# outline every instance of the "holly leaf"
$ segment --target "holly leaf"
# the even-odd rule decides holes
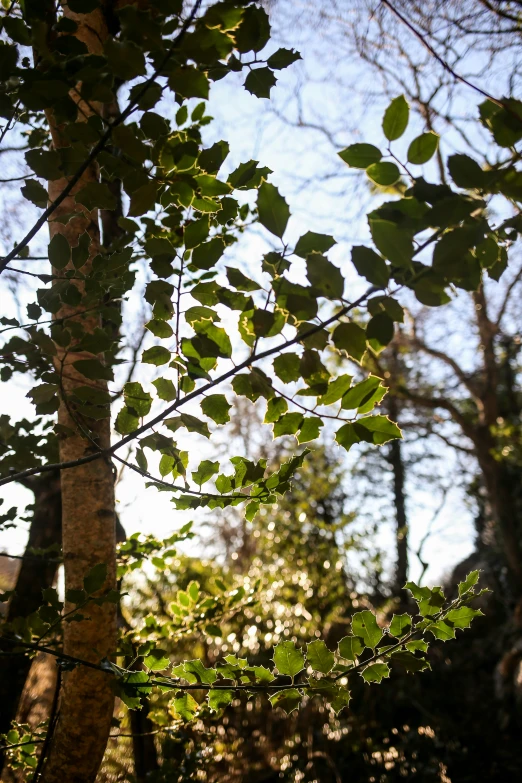
[[[92,595],[102,588],[107,578],[107,564],[99,563],[92,568],[84,578],[83,582],[85,591],[88,595]]]
[[[229,409],[233,406],[231,406],[224,394],[207,395],[201,402],[201,408],[204,414],[213,420],[218,424],[224,424],[230,421]]]
[[[381,640],[383,635],[381,628],[378,625],[375,615],[369,609],[361,612],[355,613],[352,619],[352,630],[355,635],[361,637],[366,647],[374,649]]]
[[[472,589],[477,583],[479,579],[480,574],[480,570],[475,570],[468,574],[463,582],[459,583],[458,588],[459,597],[461,597],[472,591]]]
[[[172,705],[177,715],[184,721],[188,722],[194,719],[199,708],[199,704],[194,699],[189,692],[180,693],[173,701]]]
[[[335,660],[333,653],[328,649],[324,641],[320,640],[315,640],[307,645],[307,661],[314,670],[327,675],[333,667]]]
[[[245,81],[245,88],[252,94],[260,98],[270,98],[270,91],[273,86],[275,86],[277,79],[271,69],[267,67],[262,67],[251,70]]]
[[[384,663],[377,663],[369,666],[363,671],[361,675],[365,682],[369,684],[374,682],[381,683],[384,678],[388,678],[390,675],[390,670],[388,665]]]
[[[294,677],[304,668],[305,658],[301,651],[296,648],[294,642],[290,641],[283,641],[275,646],[273,660],[280,674]]]
[[[295,688],[290,688],[285,690],[279,691],[268,698],[273,707],[279,707],[289,714],[293,711],[298,708],[302,699],[302,694]]]
[[[365,646],[362,639],[357,636],[348,635],[339,641],[338,648],[338,652],[341,657],[351,661],[355,661],[363,651]]]
[[[170,659],[165,651],[158,648],[151,651],[144,659],[144,665],[149,669],[153,671],[162,671],[166,669],[170,666]]]
[[[408,633],[411,629],[412,625],[412,620],[411,616],[405,613],[400,615],[393,615],[389,630],[391,635],[397,638],[401,637]]]
[[[260,223],[277,237],[282,238],[286,228],[290,214],[290,210],[286,201],[273,184],[267,182],[263,182],[259,189],[257,203]]]

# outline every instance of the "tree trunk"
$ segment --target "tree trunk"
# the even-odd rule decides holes
[[[395,514],[396,522],[396,565],[395,569],[394,588],[396,594],[400,595],[403,588],[408,579],[408,527],[406,509],[405,486],[405,475],[401,440],[392,440],[388,447],[387,459],[392,469]],[[398,413],[397,397],[390,395],[388,399],[388,412],[392,421],[397,421]]]
[[[113,713],[114,698],[110,678],[105,674],[83,666],[64,674],[59,707],[59,715],[42,776],[45,783],[90,783],[95,780],[105,749]],[[115,588],[115,525],[113,469],[110,460],[102,458],[76,468],[62,471],[62,542],[66,589],[82,589],[84,576],[97,563],[107,564],[107,576],[104,588]],[[95,449],[107,449],[110,444],[110,419],[90,420],[73,416],[67,400],[77,387],[87,385],[106,392],[106,381],[88,380],[75,369],[73,362],[94,357],[91,353],[75,349],[74,340],[66,350],[57,344],[56,368],[61,377],[62,397],[58,418],[62,434],[60,438],[60,461],[76,460]],[[100,606],[89,605],[82,610],[83,620],[64,624],[64,650],[67,654],[97,663],[114,652],[117,640],[115,604],[107,603]],[[89,212],[75,203],[74,195],[89,182],[98,181],[98,167],[92,165],[55,212],[50,223],[50,238],[61,232],[73,248],[81,236],[86,231],[90,237],[89,260],[81,269],[88,276],[92,259],[100,250],[99,216],[97,209]],[[86,44],[90,53],[99,54],[107,34],[105,22],[100,9],[88,14],[74,14],[65,5],[63,13],[78,23],[77,37]],[[82,315],[76,315],[73,320],[82,327],[84,334],[91,334],[103,324],[97,310],[91,309]],[[70,95],[80,106],[79,120],[102,110],[101,105],[87,106],[73,90]],[[48,119],[55,148],[68,145],[50,113]],[[49,199],[54,200],[66,185],[66,179],[49,182]],[[57,318],[68,317],[82,308],[64,304],[56,314]],[[62,215],[75,212],[84,212],[64,225],[55,220]],[[85,292],[79,283],[82,299]],[[65,611],[73,608],[66,603]]]
[[[507,461],[496,459],[494,453],[496,444],[489,429],[476,438],[475,445],[487,495],[487,513],[485,529],[481,533],[482,542],[488,546],[494,545],[502,551],[508,572],[508,580],[512,593],[512,598],[516,600],[522,595],[522,559],[520,543],[520,531],[522,515],[522,495],[520,474],[512,469]]]
[[[60,479],[58,474],[52,474],[42,478],[37,477],[27,482],[27,486],[34,492],[34,510],[25,553],[26,557],[22,561],[14,589],[15,593],[10,600],[6,621],[7,625],[18,618],[24,618],[36,611],[42,603],[42,590],[52,586],[55,580],[58,566],[58,552],[41,557],[31,555],[31,549],[47,549],[61,543],[61,506]],[[25,654],[10,654],[10,647],[0,658],[0,734],[9,731],[12,721],[16,719],[22,693],[32,662]],[[0,752],[0,771],[3,765],[5,755]]]
[[[160,767],[153,733],[154,725],[148,716],[149,708],[149,704],[148,699],[143,699],[144,703],[141,710],[130,710],[130,720],[134,761],[134,774],[137,783],[145,783],[152,773],[160,769]]]

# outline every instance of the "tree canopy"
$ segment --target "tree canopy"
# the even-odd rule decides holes
[[[209,663],[199,651],[189,660],[173,641],[180,632],[219,638],[221,624],[256,603],[260,587],[253,579],[241,586],[217,580],[212,594],[194,578],[178,589],[167,614],[146,617],[144,629],[135,627],[125,597],[149,562],[161,572],[195,535],[189,521],[166,539],[121,532],[115,504],[116,473],[123,467],[149,492],[167,492],[178,511],[237,509],[247,523],[260,525],[268,509],[298,502],[291,485],[315,460],[314,444],[325,430],[345,452],[360,444],[378,448],[401,440],[401,402],[430,397],[386,368],[412,305],[445,309],[458,291],[468,292],[485,317],[484,287],[501,281],[522,227],[518,141],[522,139],[522,103],[514,96],[496,96],[479,89],[475,119],[493,151],[487,163],[461,151],[445,156],[436,130],[412,131],[408,97],[395,95],[369,137],[338,150],[338,166],[362,172],[385,199],[368,213],[369,240],[352,247],[349,262],[338,267],[329,257],[336,238],[310,230],[290,241],[291,207],[262,158],[230,166],[227,139],[208,140],[213,121],[206,109],[213,83],[227,78],[260,100],[269,100],[280,73],[301,59],[298,51],[273,46],[268,11],[251,0],[213,2],[69,0],[67,4],[27,0],[3,3],[0,78],[1,145],[14,138],[24,158],[18,226],[0,261],[0,272],[16,282],[5,294],[9,314],[0,316],[0,379],[16,396],[25,386],[35,412],[31,419],[0,416],[0,484],[25,484],[40,498],[54,486],[54,512],[62,530],[27,554],[47,562],[36,589],[39,601],[15,608],[22,588],[2,594],[8,607],[1,633],[8,726],[1,726],[10,763],[45,781],[95,781],[113,724],[115,695],[131,710],[139,710],[156,697],[165,720],[190,723],[222,712],[242,694],[266,694],[271,705],[290,713],[318,699],[336,714],[349,707],[351,683],[380,684],[396,669],[414,674],[429,669],[428,644],[451,641],[482,612],[472,601],[484,594],[476,567],[461,579],[455,595],[408,581],[404,609],[387,616],[365,608],[350,613],[350,630],[329,646],[320,625],[276,640],[269,660],[259,664],[231,653]],[[216,454],[206,443],[217,439],[238,400],[263,407],[263,422],[274,438],[295,438],[288,455]],[[58,676],[47,722],[36,737],[13,726],[30,656],[42,651],[55,658]],[[500,413],[487,390],[474,392],[473,401],[487,413],[477,420],[458,407],[445,406],[483,458],[484,475],[493,469]],[[498,541],[505,554],[508,591],[517,596],[522,586],[520,530],[495,475],[488,490],[495,496]],[[260,253],[247,241],[253,226],[269,238],[272,250]],[[0,524],[7,529],[21,520],[19,508],[1,508]],[[58,562],[64,563],[64,594],[53,582]],[[479,319],[482,345],[490,346],[489,320]],[[136,327],[142,332],[137,343],[128,338]]]

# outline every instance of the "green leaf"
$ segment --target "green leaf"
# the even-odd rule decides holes
[[[277,422],[282,415],[288,411],[288,404],[285,398],[279,397],[275,397],[267,402],[267,410],[264,419],[264,423],[272,423]]]
[[[32,388],[27,394],[26,396],[31,398],[34,404],[37,405],[48,402],[54,398],[59,390],[59,386],[56,384],[50,384],[44,383]]]
[[[150,181],[136,189],[138,190],[133,191],[130,197],[130,204],[128,214],[131,217],[138,217],[153,209],[156,201],[158,190],[158,183],[154,181]]]
[[[341,427],[336,433],[335,438],[336,442],[347,451],[355,444],[360,442],[360,438],[357,434],[354,426],[352,423],[348,422]]]
[[[241,164],[228,176],[228,183],[235,189],[249,189],[258,188],[261,183],[272,171],[265,167],[258,167],[259,161],[252,160]]]
[[[182,413],[179,416],[170,418],[164,420],[164,424],[172,431],[175,432],[184,426],[189,432],[196,432],[208,438],[211,436],[206,422],[202,421],[196,417],[189,414]]]
[[[332,339],[334,344],[337,349],[346,351],[346,353],[357,361],[360,362],[366,350],[366,333],[361,327],[354,323],[340,323],[333,332]]]
[[[171,352],[166,348],[162,346],[152,346],[152,347],[144,351],[142,355],[142,363],[152,364],[156,366],[160,366],[168,363],[171,358]]]
[[[465,188],[480,188],[484,184],[485,178],[485,173],[477,162],[468,156],[463,154],[456,154],[448,157],[448,169],[453,180],[458,187]]]
[[[133,410],[139,417],[143,417],[149,413],[152,403],[152,396],[147,392],[145,392],[139,382],[130,382],[124,385],[124,399],[128,408]]]
[[[192,480],[200,486],[214,476],[219,470],[219,461],[213,462],[209,460],[202,460],[197,470],[192,472]]]
[[[85,265],[89,258],[89,254],[91,243],[91,238],[87,231],[84,231],[80,236],[76,245],[73,247],[71,252],[72,256],[72,262],[75,269],[79,269]]]
[[[522,113],[522,105],[520,101],[514,98],[508,98],[503,100],[504,107],[499,106],[491,101],[487,100],[479,106],[480,115],[482,123],[491,131],[497,144],[502,147],[513,147],[522,137],[522,127],[521,123]]]
[[[476,585],[478,581],[480,576],[480,570],[475,570],[468,574],[463,582],[459,583],[458,588],[458,592],[460,598],[473,590],[471,589]]]
[[[277,237],[282,238],[286,228],[290,214],[290,210],[286,201],[280,194],[277,188],[272,184],[267,182],[263,182],[259,189],[257,203],[260,223]]]
[[[332,652],[327,647],[324,641],[320,640],[316,640],[307,644],[307,662],[316,671],[327,674],[331,671],[335,662],[335,658]]]
[[[88,597],[88,595],[85,590],[81,590],[67,589],[65,595],[65,600],[74,604],[78,605],[86,601]]]
[[[431,669],[430,664],[424,658],[415,656],[411,651],[405,651],[402,650],[392,653],[391,661],[392,665],[398,664],[400,667],[411,673],[416,672],[421,672],[427,669]]]
[[[84,578],[83,582],[85,591],[88,595],[92,595],[102,588],[107,578],[107,565],[103,563],[99,563],[92,568]]]
[[[223,254],[225,246],[222,239],[219,237],[214,237],[209,241],[198,245],[193,251],[191,259],[191,263],[199,269],[206,270],[213,269]]]
[[[298,708],[302,699],[302,694],[295,688],[290,688],[285,690],[279,691],[268,698],[273,707],[279,707],[289,714],[293,711]]]
[[[368,300],[368,311],[372,316],[378,313],[385,312],[393,321],[401,323],[404,322],[404,309],[396,300],[388,296],[377,296]]]
[[[277,79],[271,69],[267,67],[262,67],[251,70],[247,76],[245,82],[245,88],[252,94],[260,98],[270,98],[270,91],[273,86],[275,86]]]
[[[299,432],[297,436],[297,440],[300,445],[317,439],[320,433],[320,429],[325,425],[320,417],[306,417],[299,428]]]
[[[230,150],[228,142],[222,140],[213,144],[210,148],[204,149],[201,152],[198,159],[198,164],[201,169],[209,174],[217,174],[221,166],[228,155]]]
[[[342,160],[351,167],[362,169],[366,169],[371,165],[380,161],[382,156],[381,151],[373,145],[365,143],[355,143],[338,153]]]
[[[337,378],[329,382],[328,388],[325,394],[318,398],[318,405],[329,405],[338,401],[345,393],[349,388],[352,380],[352,376],[346,375],[342,375]]]
[[[224,394],[207,395],[201,402],[201,408],[204,414],[213,420],[218,424],[224,424],[230,421],[229,409],[233,406],[231,406]]]
[[[153,319],[144,325],[146,329],[147,329],[156,336],[160,338],[170,338],[173,334],[173,330],[171,326],[164,320]]]
[[[209,97],[209,82],[205,74],[193,66],[180,66],[171,72],[168,81],[170,89],[182,96],[186,98],[191,98],[196,97],[206,99]]]
[[[186,249],[192,249],[201,244],[207,237],[209,233],[209,216],[203,216],[201,218],[186,225],[184,233],[184,241]]]
[[[250,292],[258,290],[262,287],[259,284],[247,277],[238,269],[233,267],[226,267],[226,271],[227,277],[231,285],[237,289],[243,291]]]
[[[395,184],[400,178],[400,171],[398,167],[395,163],[383,161],[371,164],[366,170],[367,175],[372,181],[381,186],[386,187]]]
[[[124,81],[130,81],[136,77],[145,74],[146,68],[144,55],[141,49],[136,45],[129,41],[120,41],[111,36],[106,40],[104,48],[111,72]]]
[[[208,692],[208,702],[210,709],[216,712],[219,712],[233,702],[234,695],[232,690],[212,689]]]
[[[162,671],[166,669],[170,666],[170,659],[165,651],[158,648],[151,651],[144,659],[144,665],[149,669],[153,671]]]
[[[430,597],[432,592],[430,588],[419,586],[411,580],[404,585],[404,589],[406,589],[410,591],[415,600],[420,601],[426,599]]]
[[[106,184],[95,182],[90,182],[81,189],[75,196],[76,203],[82,204],[90,211],[96,209],[101,209],[112,210],[116,209],[116,199]]]
[[[273,365],[275,373],[283,382],[288,383],[296,381],[300,378],[300,357],[294,353],[283,353],[274,360]]]
[[[126,407],[123,407],[119,412],[116,418],[115,424],[115,428],[118,433],[122,435],[126,435],[131,433],[138,429],[140,423],[139,418],[134,412]]]
[[[294,642],[290,641],[283,641],[275,646],[273,660],[280,674],[294,677],[303,669],[305,660],[301,651],[296,648]]]
[[[30,179],[26,179],[25,184],[21,189],[21,192],[24,198],[39,207],[46,209],[48,202],[48,191],[36,180]]]
[[[369,441],[377,445],[382,445],[390,440],[402,438],[402,434],[400,428],[386,416],[381,415],[359,418],[356,424],[358,428],[362,427],[370,433],[370,437]]]
[[[390,221],[377,218],[369,218],[369,224],[372,238],[377,248],[385,257],[398,266],[405,267],[410,267],[414,252],[413,243],[409,234],[403,229],[396,224]]]
[[[280,437],[284,435],[295,435],[302,425],[303,419],[303,414],[299,412],[285,413],[274,425],[273,432],[274,438]]]
[[[244,10],[242,20],[239,26],[234,32],[236,47],[240,53],[245,53],[252,50],[258,52],[264,48],[270,37],[270,24],[268,15],[264,9],[258,6],[249,6]]]
[[[413,652],[420,651],[425,653],[428,649],[428,644],[423,640],[413,640],[406,643],[406,647],[408,651]]]
[[[430,131],[420,135],[412,141],[408,149],[407,158],[408,156],[408,162],[421,165],[427,162],[435,153],[438,147],[439,137],[436,133]]]
[[[433,617],[439,613],[445,602],[445,597],[441,587],[435,587],[429,590],[429,596],[419,602],[419,613],[425,617]]]
[[[375,615],[370,610],[366,610],[354,614],[352,620],[352,630],[355,635],[361,637],[366,647],[374,649],[381,640],[383,635],[382,631],[378,625]]]
[[[151,690],[151,686],[147,684],[149,680],[149,675],[143,671],[137,671],[126,675],[119,691],[119,696],[129,709],[139,709],[141,705],[141,697],[149,695]]]
[[[63,173],[60,166],[60,159],[58,154],[55,150],[50,151],[46,151],[39,149],[32,149],[25,153],[25,158],[28,165],[35,173],[37,177],[44,179],[53,181],[62,177]]]
[[[332,236],[309,231],[299,238],[294,250],[294,253],[302,258],[306,258],[308,254],[313,252],[324,253],[328,251],[336,242]]]
[[[390,274],[388,267],[384,259],[373,250],[364,246],[353,246],[351,254],[351,259],[358,273],[373,285],[384,288],[388,285]]]
[[[384,663],[378,663],[369,665],[362,673],[362,677],[366,683],[381,683],[382,679],[390,677],[390,670],[388,665]]]
[[[367,379],[354,385],[343,395],[342,402],[342,408],[346,410],[354,410],[367,403],[370,399],[374,397],[376,391],[381,384],[381,379],[376,376],[370,375]]]
[[[194,699],[189,692],[180,693],[173,701],[172,706],[181,719],[188,722],[194,719],[199,708],[199,704]]]
[[[183,665],[184,671],[187,675],[192,675],[192,677],[189,681],[202,683],[211,685],[217,680],[217,674],[214,668],[206,668],[198,658],[190,661],[185,661]]]
[[[483,612],[480,610],[476,610],[468,606],[463,606],[449,612],[446,618],[455,628],[469,628],[473,619],[479,616],[483,616]]]
[[[365,646],[362,639],[357,636],[350,635],[341,639],[338,645],[338,652],[341,657],[350,661],[355,661],[363,651]]]
[[[407,127],[409,119],[409,106],[404,96],[404,94],[394,99],[388,107],[385,112],[382,125],[384,134],[389,141],[393,141],[401,137],[405,131]]]
[[[400,615],[393,615],[389,630],[391,635],[397,638],[401,637],[408,633],[411,629],[412,625],[412,620],[411,616],[405,613]]]
[[[63,234],[57,233],[51,240],[48,247],[48,254],[50,263],[55,269],[60,270],[64,269],[69,262],[71,254],[71,249],[69,243]]]
[[[84,359],[73,362],[73,367],[81,374],[91,380],[113,380],[113,372],[111,368],[106,366],[98,359],[92,358],[94,359]]]
[[[3,26],[9,37],[14,41],[24,46],[31,46],[31,37],[29,28],[24,23],[22,19],[4,16],[3,21]]]
[[[431,632],[436,639],[443,641],[447,641],[451,640],[455,638],[455,632],[454,627],[449,625],[442,620],[439,621],[428,626],[427,630]]]
[[[340,270],[321,254],[316,252],[312,252],[306,256],[307,275],[308,279],[316,292],[320,295],[330,299],[337,299],[342,298],[344,291],[344,279]]]
[[[385,313],[378,313],[371,318],[367,325],[366,330],[367,338],[376,352],[379,352],[393,340],[394,332],[394,324],[392,319]]]
[[[301,58],[300,53],[292,49],[280,48],[268,58],[267,63],[269,67],[277,70],[286,68]]]

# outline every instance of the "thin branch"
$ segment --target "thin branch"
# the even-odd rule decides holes
[[[454,71],[448,63],[442,58],[425,38],[421,32],[417,30],[413,24],[402,14],[395,8],[389,0],[381,0],[381,3],[389,9],[417,38],[428,51],[439,63],[455,80],[459,81],[480,94],[497,105],[513,114],[518,120],[522,119],[514,112],[510,111],[509,107],[502,101],[494,97],[484,90],[471,82],[461,75]]]
[[[419,349],[432,356],[439,359],[450,367],[460,381],[470,393],[476,402],[481,405],[481,401],[476,388],[470,378],[462,369],[455,359],[439,349],[433,348],[417,337],[412,338],[412,344]]]

